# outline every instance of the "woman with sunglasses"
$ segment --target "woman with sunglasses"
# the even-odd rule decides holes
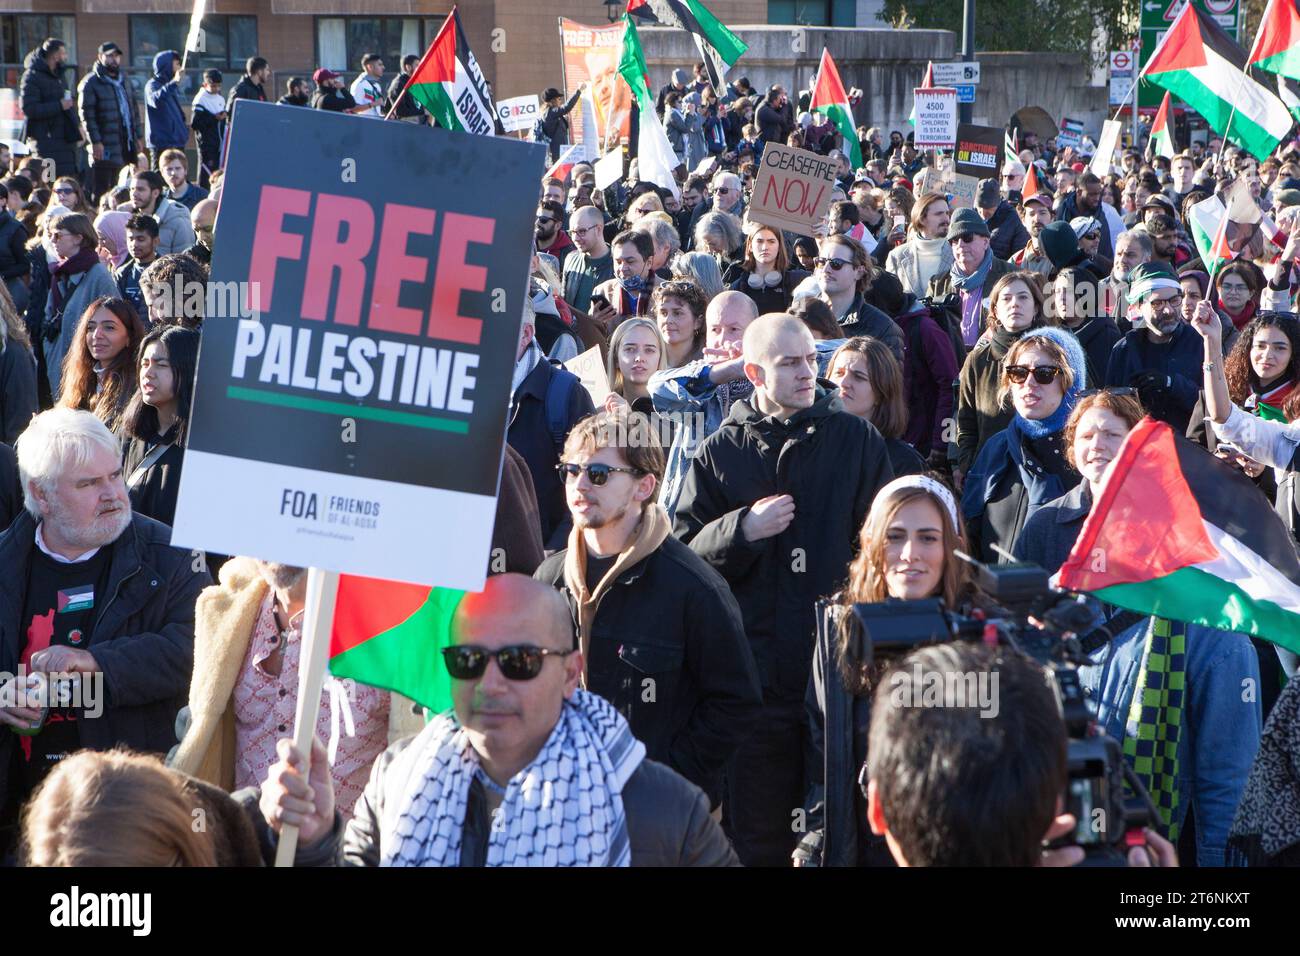
[[[830,306],[842,330],[843,337],[868,336],[883,340],[901,363],[904,355],[904,344],[902,331],[889,315],[866,300],[877,274],[874,264],[860,243],[846,235],[832,235],[819,242],[819,254],[814,260],[816,271],[814,275],[821,290],[821,296]]]
[[[819,604],[817,634],[806,705],[809,722],[807,832],[795,852],[795,866],[893,866],[884,838],[874,837],[866,825],[865,799],[857,783],[858,770],[866,761],[869,716],[882,665],[866,662],[862,633],[851,606],[942,597],[946,608],[965,614],[978,597],[966,563],[954,556],[957,550],[967,551],[953,493],[936,479],[920,474],[896,478],[878,491],[859,535],[857,556],[850,565],[844,590]]]
[[[1126,760],[1155,798],[1163,790],[1172,809],[1160,823],[1179,828],[1192,808],[1199,866],[1224,866],[1224,846],[1259,743],[1261,712],[1258,695],[1242,696],[1242,687],[1260,687],[1259,661],[1249,639],[1242,635],[1142,616],[1093,601],[1094,623],[1119,632],[1091,652],[1091,664],[1078,670],[1090,710],[1108,735],[1121,742]],[[1136,399],[1119,389],[1096,391],[1081,398],[1066,425],[1064,441],[1071,463],[1084,479],[1074,489],[1033,512],[1016,542],[1015,555],[1055,573],[1066,560],[1104,486],[1110,464],[1118,455],[1128,433],[1145,414]],[[1138,740],[1176,741],[1177,772],[1155,777],[1148,761],[1138,761]],[[1162,686],[1182,686],[1182,707],[1173,711],[1162,708],[1133,708],[1134,699]]]
[[[999,564],[1008,560],[998,551],[1010,552],[1030,512],[1076,486],[1080,475],[1071,469],[1064,453],[1063,430],[1079,391],[1086,386],[1086,360],[1082,348],[1071,332],[1055,328],[1042,328],[1028,332],[1007,350],[998,397],[1000,403],[1010,398],[1014,414],[1008,427],[991,438],[980,452],[964,481],[962,504],[972,554],[980,561]]]
[[[810,273],[792,267],[781,230],[757,222],[752,228],[745,242],[744,258],[741,264],[742,274],[728,287],[753,299],[760,314],[787,311],[792,301],[793,291]]]
[[[894,475],[920,474],[926,470],[926,463],[918,451],[903,439],[909,422],[909,409],[905,400],[902,371],[891,351],[880,340],[867,337],[855,337],[840,345],[831,357],[826,377],[839,388],[844,411],[870,422],[884,438]]]
[[[88,216],[93,220],[96,214],[96,210],[90,206],[86,199],[84,192],[79,182],[71,177],[60,177],[55,180],[53,188],[54,198],[58,203],[71,212]]]
[[[1043,295],[1036,279],[1031,273],[1014,272],[1006,274],[995,283],[990,293],[986,333],[971,350],[961,368],[957,405],[958,457],[953,476],[957,488],[961,491],[965,474],[990,438],[1007,427],[1012,417],[1011,411],[1005,407],[1000,394],[1003,382],[1002,365],[1009,349],[1029,330],[1044,327]]]
[[[123,298],[102,296],[87,307],[77,325],[72,346],[65,357],[61,376],[62,386],[59,404],[64,407],[91,411],[113,431],[118,431],[126,408],[136,393],[138,384],[135,363],[146,328],[132,305]]]

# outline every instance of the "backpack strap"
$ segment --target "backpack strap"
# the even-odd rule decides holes
[[[558,361],[546,359],[552,366],[552,373],[548,381],[544,401],[544,408],[547,425],[557,456],[562,454],[568,431],[568,404],[573,387],[580,384],[579,380],[565,369]]]

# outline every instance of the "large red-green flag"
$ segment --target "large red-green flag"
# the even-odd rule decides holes
[[[1289,530],[1248,478],[1195,443],[1176,437],[1169,425],[1146,417],[1131,431],[1111,467],[1100,494],[1059,576],[1060,587],[1089,593],[1110,604],[1146,614],[1259,637],[1300,653],[1300,563]]]
[[[676,27],[690,33],[707,71],[710,84],[719,97],[726,92],[725,77],[728,70],[749,47],[711,13],[700,0],[628,0],[626,12],[648,24]]]
[[[1247,54],[1215,21],[1192,4],[1188,2],[1142,68],[1141,77],[1176,95],[1203,117],[1215,131],[1261,160],[1267,158],[1292,129],[1292,117],[1279,97],[1245,72]]]
[[[849,101],[836,67],[828,49],[824,48],[817,72],[817,76],[809,107],[810,111],[818,111],[827,116],[840,133],[843,140],[842,150],[849,156],[854,169],[861,167],[864,163]]]
[[[335,614],[330,641],[330,672],[335,676],[398,692],[438,714],[451,707],[451,682],[440,651],[451,644],[451,622],[464,591],[352,576],[340,574]]]
[[[489,87],[468,44],[457,7],[453,7],[429,48],[415,68],[406,86],[407,93],[425,107],[441,126],[447,129],[479,134],[493,135],[495,131],[495,112]]]
[[[1300,7],[1295,0],[1270,0],[1261,20],[1256,37],[1248,58],[1249,64],[1282,76],[1300,80]]]

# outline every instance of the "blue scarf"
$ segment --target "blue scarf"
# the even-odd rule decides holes
[[[966,478],[961,501],[963,514],[969,520],[981,515],[1003,476],[1010,469],[1017,469],[1022,483],[1028,492],[1030,507],[1036,507],[1060,496],[1069,490],[1057,475],[1046,472],[1037,461],[1026,461],[1026,449],[1028,441],[1044,438],[1061,432],[1077,399],[1077,390],[1073,390],[1064,396],[1058,409],[1044,420],[1030,421],[1016,414],[1005,431],[994,436],[982,449]]]
[[[981,288],[986,280],[994,257],[991,248],[988,248],[980,264],[972,274],[968,276],[962,274],[958,265],[955,261],[951,267],[950,272],[951,286],[958,291],[967,292]]]
[[[1063,430],[1077,397],[1077,390],[1073,390],[1064,396],[1057,409],[1052,415],[1040,420],[1028,420],[1016,413],[1013,417],[1010,427],[1019,434],[1031,440],[1041,439]]]

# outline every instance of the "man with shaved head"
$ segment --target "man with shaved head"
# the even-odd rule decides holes
[[[205,266],[210,267],[213,248],[213,240],[215,221],[219,203],[209,197],[199,201],[191,211],[191,222],[197,241],[184,252]]]
[[[753,396],[734,402],[720,428],[704,441],[691,462],[677,506],[674,532],[723,575],[739,602],[763,686],[763,713],[728,766],[723,821],[744,865],[788,866],[797,835],[790,824],[806,795],[804,774],[805,696],[812,664],[816,600],[840,590],[862,526],[876,492],[894,476],[883,439],[872,425],[844,411],[836,391],[817,384],[816,344],[804,324],[792,315],[766,314],[749,325],[743,337],[743,372],[753,387]]]
[[[656,413],[674,423],[674,431],[659,499],[671,519],[674,515],[681,488],[692,457],[701,442],[718,428],[735,400],[749,395],[753,389],[743,370],[742,341],[746,329],[759,315],[753,299],[741,292],[728,290],[717,294],[708,304],[705,315],[706,339],[702,358],[679,368],[661,370],[651,375],[649,389]]]
[[[597,285],[613,278],[613,262],[611,252],[603,232],[605,220],[600,210],[594,206],[584,206],[575,210],[569,217],[569,234],[576,247],[576,252],[568,256],[564,263],[563,274],[564,300],[574,309],[584,313],[591,311],[591,295]]]
[[[393,745],[376,761],[366,788],[346,829],[336,811],[325,748],[315,740],[309,772],[291,740],[279,741],[279,758],[259,792],[251,788],[237,793],[270,856],[283,823],[300,827],[296,866],[735,866],[736,857],[710,813],[705,793],[665,766],[645,758],[645,747],[631,733],[626,721],[609,703],[579,686],[584,665],[566,603],[556,590],[521,575],[507,574],[489,578],[482,592],[463,596],[452,613],[451,644],[440,655],[451,679],[453,706],[417,734]]]

